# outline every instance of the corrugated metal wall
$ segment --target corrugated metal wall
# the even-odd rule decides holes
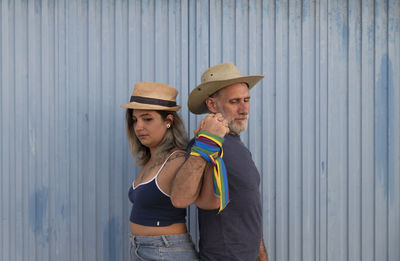
[[[190,91],[200,80],[201,74],[208,66],[231,60],[246,74],[266,74],[265,78],[253,91],[249,130],[241,136],[249,147],[262,176],[264,236],[271,260],[364,260],[400,260],[400,0],[351,0],[291,1],[246,0],[228,1],[149,1],[112,1],[0,0],[0,140],[1,144],[0,157],[0,260],[128,260],[128,219],[130,208],[127,197],[128,188],[137,171],[128,150],[124,127],[124,111],[118,106],[127,101],[136,81],[151,80],[169,83],[180,90],[179,103],[185,105]],[[193,116],[184,105],[181,114],[190,134],[200,118]],[[195,208],[190,210],[189,225],[192,234],[197,238]]]

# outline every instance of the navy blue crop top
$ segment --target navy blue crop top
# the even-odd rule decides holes
[[[168,226],[177,223],[185,223],[186,212],[186,208],[176,208],[173,206],[169,196],[161,190],[157,183],[157,178],[159,174],[168,160],[174,153],[179,151],[175,151],[169,155],[160,168],[154,178],[147,182],[142,183],[135,187],[133,182],[129,190],[129,199],[133,204],[130,217],[130,221],[134,223],[146,226],[151,226],[155,227],[160,226]]]

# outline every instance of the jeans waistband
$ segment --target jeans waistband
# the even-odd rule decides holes
[[[188,241],[191,242],[191,236],[187,233],[183,234],[170,235],[152,236],[135,236],[129,233],[129,237],[131,242],[134,246],[139,245],[156,245],[168,247],[172,244],[175,243]]]

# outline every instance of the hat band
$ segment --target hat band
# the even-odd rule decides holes
[[[159,106],[172,107],[176,106],[176,102],[166,100],[151,98],[144,97],[138,96],[131,96],[130,101],[131,102],[135,102],[144,104],[159,105]]]

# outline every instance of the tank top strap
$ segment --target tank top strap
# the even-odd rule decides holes
[[[177,150],[173,152],[165,159],[165,160],[162,165],[159,169],[155,176],[155,180],[156,179],[163,168],[171,156],[177,152],[186,152],[183,150]]]

